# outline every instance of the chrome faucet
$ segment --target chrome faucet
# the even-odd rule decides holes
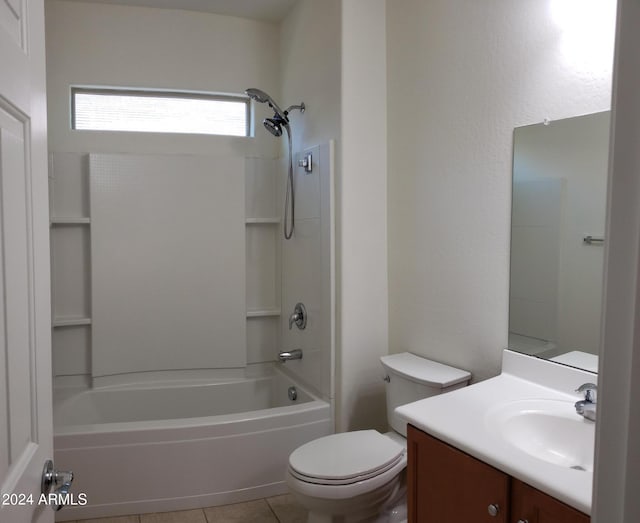
[[[576,412],[585,418],[591,421],[595,421],[596,417],[596,406],[597,402],[596,399],[597,386],[592,383],[584,383],[574,392],[584,393],[584,400],[576,401],[575,406]]]
[[[303,354],[301,349],[295,349],[291,351],[283,351],[279,352],[278,359],[283,363],[289,360],[293,360],[302,359]]]

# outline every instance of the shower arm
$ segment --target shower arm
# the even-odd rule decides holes
[[[288,115],[291,110],[300,110],[301,114],[305,112],[305,106],[304,102],[302,102],[298,105],[292,105],[287,108],[284,112],[285,115]]]

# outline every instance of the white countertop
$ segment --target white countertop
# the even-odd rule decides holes
[[[503,361],[503,373],[499,376],[449,393],[408,404],[397,408],[396,413],[412,425],[587,514],[591,512],[593,472],[577,470],[552,464],[532,456],[507,443],[497,435],[491,421],[490,414],[496,406],[508,402],[533,399],[544,400],[566,401],[570,409],[580,397],[573,392],[580,384],[591,381],[596,382],[597,376],[589,372],[572,369],[526,356],[506,351]]]
[[[550,360],[588,370],[595,373],[598,371],[599,359],[597,355],[592,354],[581,351],[572,351],[552,358]]]

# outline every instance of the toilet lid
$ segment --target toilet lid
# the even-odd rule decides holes
[[[340,483],[369,478],[378,472],[386,470],[397,462],[404,455],[404,448],[396,442],[374,430],[364,430],[335,434],[320,438],[301,446],[290,455],[289,462],[290,468],[296,475],[311,479],[324,480]]]

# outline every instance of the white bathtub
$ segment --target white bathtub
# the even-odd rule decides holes
[[[57,521],[185,509],[239,502],[287,492],[284,480],[288,456],[300,444],[333,432],[330,404],[314,397],[276,369],[272,376],[212,383],[197,382],[176,384],[109,387],[59,395],[54,401],[54,443],[56,468],[74,471],[75,477],[72,492],[87,494],[87,506],[65,507],[56,517]],[[298,399],[290,402],[287,391],[290,386],[296,386]]]

